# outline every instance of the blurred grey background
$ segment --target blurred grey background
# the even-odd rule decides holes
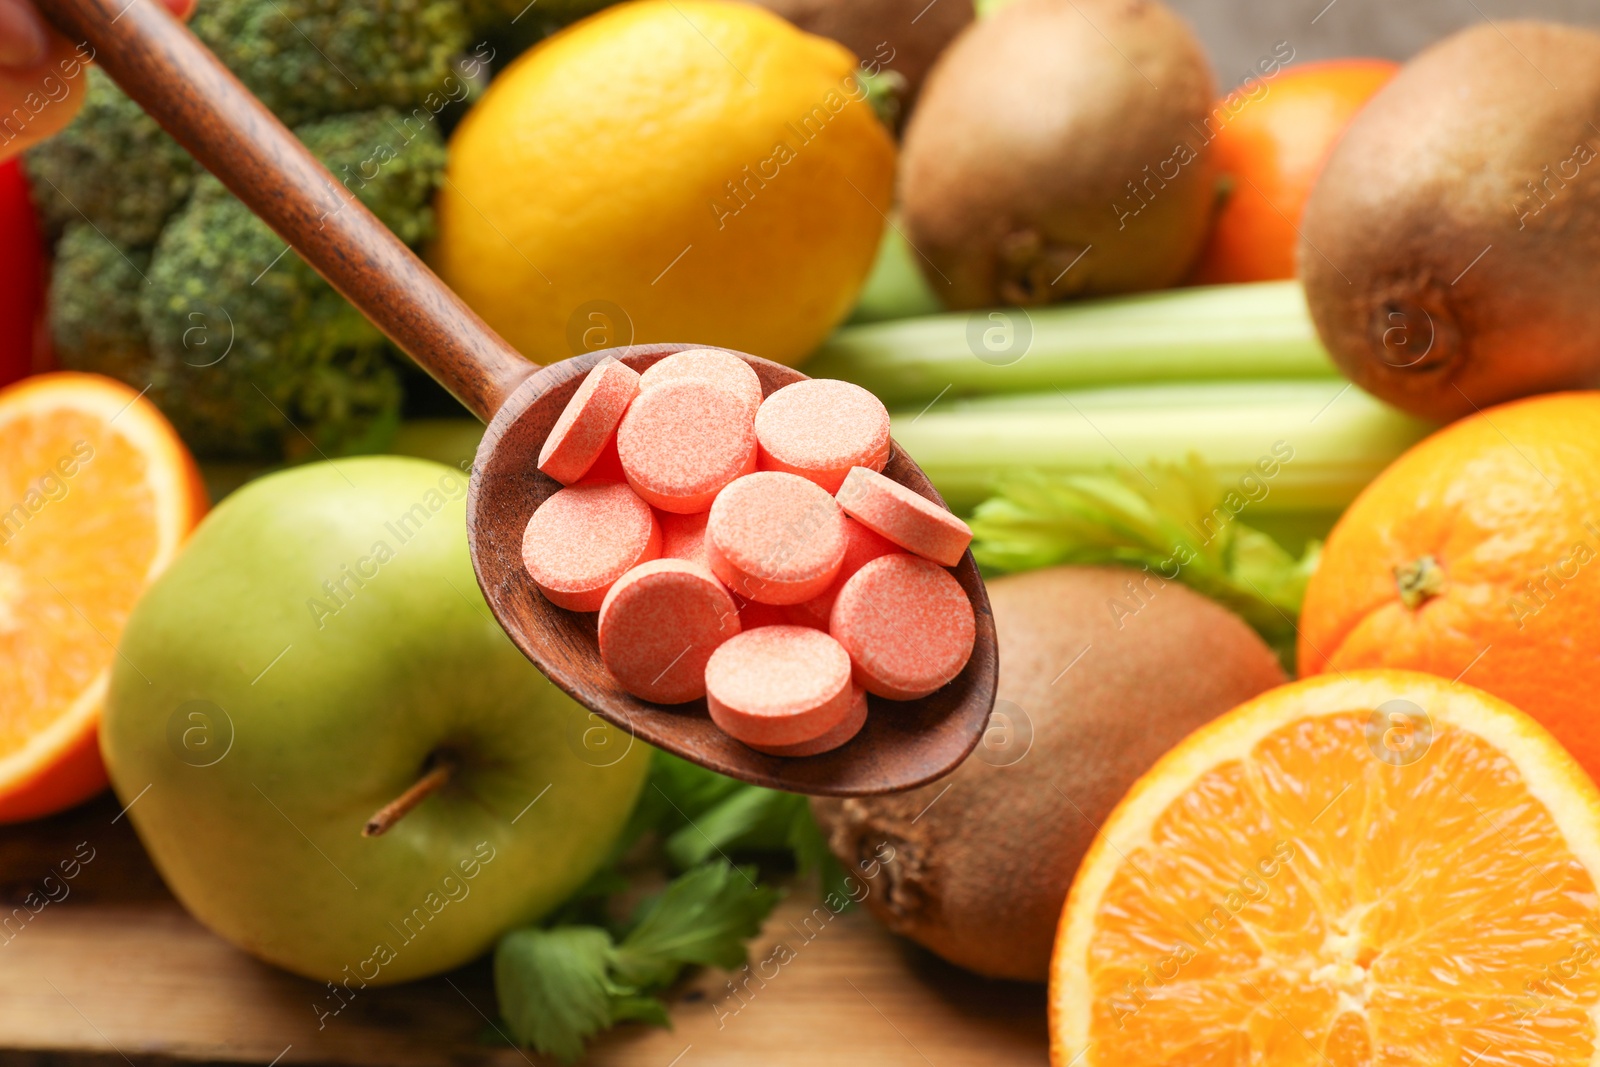
[[[1231,89],[1280,41],[1287,41],[1295,50],[1295,62],[1362,54],[1403,60],[1444,35],[1484,19],[1537,18],[1600,26],[1600,0],[1333,0],[1330,6],[1327,0],[1167,0],[1195,24],[1215,61],[1219,86]]]

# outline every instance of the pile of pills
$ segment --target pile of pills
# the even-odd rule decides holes
[[[737,740],[768,755],[809,756],[840,747],[859,732],[868,717],[867,693],[894,700],[918,700],[950,682],[965,668],[975,641],[975,613],[951,572],[972,538],[963,521],[881,474],[890,453],[889,416],[876,396],[850,383],[818,379],[795,382],[763,398],[760,381],[748,362],[726,351],[700,349],[666,356],[641,374],[612,359],[590,370],[552,429],[539,455],[539,469],[563,484],[532,515],[523,537],[523,565],[551,603],[575,612],[597,612],[600,656],[621,687],[643,700],[670,705],[705,697],[714,723]]]

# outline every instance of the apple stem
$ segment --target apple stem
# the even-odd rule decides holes
[[[362,837],[375,837],[383,835],[401,819],[424,800],[448,782],[456,768],[454,762],[448,759],[440,759],[430,770],[398,797],[377,811],[367,822],[362,831]]]

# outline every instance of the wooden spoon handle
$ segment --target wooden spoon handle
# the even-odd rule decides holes
[[[187,150],[404,351],[486,423],[517,386],[538,369],[502,339],[321,165],[296,138],[187,28],[153,0],[36,0],[44,15],[74,42],[88,42],[97,63]]]

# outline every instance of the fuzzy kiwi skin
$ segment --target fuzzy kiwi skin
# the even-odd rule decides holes
[[[1214,101],[1214,79],[1200,44],[1186,22],[1157,0],[1017,0],[966,29],[937,61],[904,133],[899,186],[907,237],[924,258],[923,272],[948,308],[959,309],[1009,305],[1042,305],[1069,297],[1168,287],[1182,280],[1205,239],[1216,191],[1207,124]]]
[[[940,0],[930,6],[927,0],[747,0],[774,12],[805,31],[837,41],[855,53],[870,69],[894,71],[907,81],[901,98],[910,106],[934,62],[951,40],[975,18],[972,0]]]
[[[1001,650],[998,699],[1019,706],[1033,727],[1032,748],[1007,766],[1023,747],[1020,741],[985,749],[1001,736],[987,736],[976,754],[943,779],[909,792],[871,798],[813,798],[811,807],[841,862],[865,887],[864,905],[886,925],[961,967],[992,977],[1045,982],[1057,924],[1073,875],[1101,824],[1134,781],[1190,732],[1231,708],[1287,680],[1266,644],[1237,616],[1188,588],[1142,571],[1109,567],[1060,567],[1000,578],[988,585]]]
[[[1536,393],[1600,384],[1600,33],[1548,23],[1506,22],[1464,30],[1415,57],[1358,115],[1333,153],[1306,206],[1299,257],[1310,310],[1324,344],[1345,374],[1367,391],[1421,417],[1445,421],[1500,402]]]

